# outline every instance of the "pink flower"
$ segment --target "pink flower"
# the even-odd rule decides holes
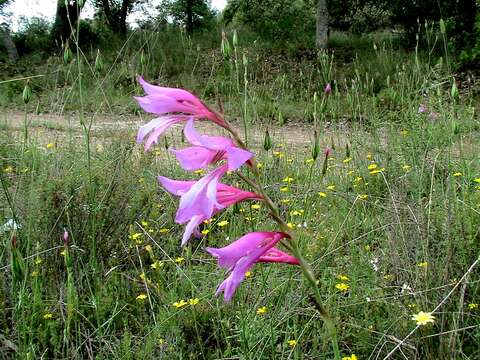
[[[436,112],[432,111],[428,114],[428,118],[432,121],[434,121],[438,120],[439,116],[440,115]]]
[[[220,183],[216,183],[216,205],[213,206],[213,211],[211,215],[207,216],[207,214],[196,211],[191,211],[184,210],[180,217],[179,215],[180,209],[177,213],[177,223],[183,223],[188,222],[182,240],[182,246],[185,245],[193,233],[198,234],[198,226],[204,221],[209,219],[215,214],[225,208],[239,202],[249,199],[261,200],[260,195],[250,192],[244,191],[228,185]],[[189,192],[196,183],[195,181],[185,181],[173,180],[159,175],[158,179],[160,183],[166,190],[174,195],[182,197]]]
[[[325,87],[324,92],[326,94],[330,94],[332,90],[331,85],[330,83],[327,83]]]
[[[137,142],[140,143],[147,137],[144,150],[148,150],[151,145],[157,142],[160,135],[173,124],[185,121],[189,119],[201,120],[206,119],[210,120],[222,127],[226,128],[227,124],[218,116],[207,107],[197,98],[189,92],[182,89],[161,87],[152,85],[148,83],[141,77],[137,78],[147,95],[142,97],[135,97],[142,109],[148,112],[160,115],[159,117],[152,120],[140,128],[137,137]]]
[[[253,156],[251,152],[238,148],[231,139],[218,136],[207,136],[199,134],[195,129],[193,120],[189,120],[184,129],[184,133],[187,140],[194,146],[180,150],[171,150],[175,155],[181,166],[186,170],[191,171],[206,167],[226,158],[229,171],[233,171],[239,168]]]
[[[420,104],[419,108],[418,109],[418,113],[425,113],[427,110],[426,106],[424,104]]]
[[[69,234],[66,228],[64,228],[63,239],[65,244],[68,244],[69,236]]]
[[[275,262],[284,262],[292,264],[297,264],[296,259],[284,253],[277,249],[271,251],[274,246],[282,239],[290,236],[282,232],[254,232],[245,235],[226,247],[220,248],[208,248],[206,249],[210,254],[218,259],[218,265],[230,271],[230,275],[217,287],[216,296],[224,291],[224,298],[225,302],[230,301],[241,282],[245,279],[245,274],[255,263],[260,261]]]

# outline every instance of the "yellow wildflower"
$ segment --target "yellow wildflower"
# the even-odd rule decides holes
[[[474,182],[479,183],[480,183],[480,178],[476,178],[475,177]]]
[[[60,252],[60,253],[62,256],[66,256],[67,254],[67,250],[65,249]]]
[[[203,229],[201,232],[202,235],[206,235],[211,231],[208,229]]]
[[[294,178],[288,176],[286,177],[281,181],[288,183],[289,183],[293,182]]]
[[[199,298],[191,298],[191,300],[190,298],[188,302],[190,306],[191,304],[192,306],[198,304],[199,302]]]
[[[189,304],[188,303],[188,302],[182,299],[183,300],[177,301],[179,302],[175,302],[171,305],[173,306],[178,309],[179,309]]]
[[[402,134],[400,135],[407,136],[409,132],[409,131],[405,129],[400,132]]]
[[[334,185],[329,185],[328,187],[327,185],[327,190],[333,191],[333,189],[334,191],[336,186]]]
[[[193,172],[196,174],[203,174],[204,172],[204,170],[202,169],[198,169]]]
[[[342,360],[358,360],[358,357],[354,354],[349,355],[351,356],[342,357]]]
[[[368,200],[368,196],[369,198],[368,194],[361,194],[363,195],[358,195],[358,198],[361,200]]]
[[[152,269],[158,270],[159,269],[164,266],[163,262],[156,260],[155,262],[150,265]]]
[[[165,228],[161,228],[159,231],[160,234],[164,234],[169,232],[169,229]]]
[[[407,305],[410,309],[416,308],[417,305],[415,303],[412,303]]]
[[[146,278],[146,276],[144,272],[142,272],[139,276],[141,280],[145,280]]]
[[[289,188],[288,186],[284,186],[280,188],[280,191],[282,192],[286,192],[290,189]]]
[[[373,163],[368,166],[368,170],[373,170],[377,168],[378,166],[377,164]]]
[[[261,208],[261,205],[259,204],[252,204],[251,207],[252,209],[257,210]]]
[[[299,216],[303,214],[305,212],[302,210],[294,210],[290,212],[290,215],[293,216]]]
[[[273,155],[279,158],[282,158],[286,155],[283,152],[279,151],[273,151]]]
[[[346,157],[348,158],[345,158],[342,162],[345,164],[349,163],[352,159],[351,157]]]
[[[51,149],[54,148],[55,144],[54,146],[54,143],[48,143],[46,146],[47,149]]]
[[[435,318],[432,314],[431,312],[425,312],[421,311],[418,313],[413,315],[411,319],[412,320],[416,321],[416,324],[421,326],[426,325],[429,323],[433,323],[435,322]]]
[[[263,167],[263,164],[260,162],[257,163],[257,168],[260,169]]]
[[[177,257],[175,260],[175,261],[177,264],[181,264],[186,260],[182,257]]]
[[[144,220],[143,220],[139,223],[141,223],[142,227],[144,227],[144,228],[148,226],[148,222]]]
[[[459,177],[463,175],[463,173],[461,172],[457,172],[453,173],[454,178],[455,177]]]
[[[136,298],[137,301],[145,301],[143,300],[147,299],[147,295],[143,293],[141,294],[139,294]]]
[[[402,166],[402,168],[405,172],[409,172],[411,170],[411,166],[406,164]]]
[[[153,251],[153,249],[151,245],[149,244],[147,244],[144,248],[147,252],[151,254]]]
[[[6,173],[11,173],[13,172],[13,168],[12,166],[8,166],[2,170]]]
[[[348,284],[344,283],[337,283],[334,287],[342,292],[347,292],[349,290],[350,286]]]
[[[312,158],[310,158],[305,161],[306,164],[310,164],[314,162],[315,160]]]
[[[291,229],[293,229],[295,227],[293,223],[289,222],[288,221],[287,226]]]
[[[34,262],[35,265],[38,265],[42,263],[44,261],[39,257],[37,257]]]
[[[293,348],[294,347],[297,345],[297,340],[293,339],[289,340],[287,342],[289,346]]]
[[[259,315],[264,315],[267,311],[267,307],[265,306],[261,306],[263,307],[258,308],[256,312],[258,316]]]
[[[283,199],[279,201],[283,204],[288,204],[290,201],[290,199]]]
[[[31,274],[32,277],[37,277],[39,274],[39,272],[37,271],[33,271]]]
[[[224,227],[230,223],[226,220],[223,220],[221,221],[217,224],[217,226],[222,227]]]
[[[384,171],[385,171],[385,168],[381,168],[379,169],[375,169],[370,171],[371,176],[372,175],[375,175]]]
[[[349,277],[347,275],[341,274],[337,276],[338,279],[342,281],[349,281]]]
[[[252,273],[250,272],[252,271],[247,271],[246,273],[245,271],[245,276],[246,278],[250,277]]]
[[[328,195],[324,192],[319,192],[318,195],[323,198],[324,198]]]
[[[49,320],[53,318],[53,314],[48,312],[49,313],[45,313],[43,316],[44,321],[45,320]]]
[[[468,309],[471,310],[475,310],[479,308],[479,304],[477,303],[472,303],[468,304]]]
[[[419,267],[426,267],[428,266],[428,262],[426,261],[422,262],[421,262],[416,265]]]
[[[366,155],[368,156],[366,156],[368,160],[373,160],[373,156],[370,152],[369,154]]]

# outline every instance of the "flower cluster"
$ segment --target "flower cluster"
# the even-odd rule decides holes
[[[193,236],[200,236],[199,226],[224,209],[239,202],[247,200],[263,201],[264,197],[256,193],[243,190],[220,182],[223,176],[228,172],[233,172],[245,165],[252,166],[253,154],[241,145],[229,138],[218,136],[209,136],[201,134],[195,129],[195,121],[210,121],[231,132],[229,124],[197,98],[186,90],[155,86],[148,83],[140,77],[139,81],[147,95],[135,98],[144,111],[158,115],[158,117],[141,127],[137,136],[137,143],[145,142],[145,150],[149,149],[170,126],[177,123],[184,123],[184,136],[191,146],[183,149],[170,149],[183,169],[190,172],[207,171],[206,175],[196,181],[181,181],[159,176],[158,181],[167,191],[180,198],[175,220],[179,224],[186,224],[181,243],[183,247]],[[218,260],[218,265],[229,272],[228,277],[219,285],[216,294],[223,292],[225,301],[230,301],[236,290],[254,264],[258,262],[279,262],[291,264],[299,264],[296,258],[278,249],[276,245],[284,239],[290,239],[289,235],[283,232],[251,232],[223,248],[207,248],[208,252]],[[215,168],[208,172],[209,167]]]

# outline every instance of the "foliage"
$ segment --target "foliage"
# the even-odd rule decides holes
[[[192,24],[194,30],[201,29],[211,29],[215,23],[215,14],[210,5],[210,1],[200,0],[164,0],[158,7],[161,13],[165,17],[170,16],[175,24],[187,27],[189,12],[191,13]]]
[[[24,55],[34,53],[38,53],[38,55],[52,53],[53,47],[50,33],[51,29],[51,24],[44,18],[33,17],[29,19],[25,18],[21,19],[20,26],[20,30],[13,34],[13,39],[15,44],[20,55]]]

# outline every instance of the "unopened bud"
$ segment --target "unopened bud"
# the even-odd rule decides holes
[[[95,60],[95,69],[97,72],[101,72],[103,69],[103,62],[101,56],[100,51],[98,48],[97,53]]]
[[[451,97],[454,98],[458,97],[459,93],[458,94],[458,90],[455,79],[454,77],[453,79],[451,91]]]
[[[320,144],[318,135],[316,129],[314,132],[314,143],[311,150],[311,154],[313,159],[315,160],[318,158],[320,151]]]
[[[325,87],[324,92],[326,94],[330,94],[332,90],[331,85],[330,83],[327,83]]]
[[[322,168],[322,175],[325,175],[327,171],[328,167],[328,160],[332,150],[329,148],[327,148],[324,152],[324,160]]]
[[[221,47],[221,51],[225,59],[228,59],[230,56],[231,50],[229,41],[224,31],[222,31]]]
[[[233,33],[232,43],[234,47],[237,47],[238,45],[238,36],[236,28]]]
[[[445,23],[443,19],[440,19],[440,31],[442,34],[446,34],[446,28]]]
[[[30,101],[32,97],[32,92],[31,88],[29,84],[29,80],[28,80],[25,85],[24,89],[23,90],[22,97],[25,104],[28,104]]]
[[[146,59],[144,51],[142,49],[140,56],[140,63],[143,67],[146,63]]]
[[[346,153],[346,155],[345,153],[346,158],[350,158],[351,154],[350,151],[350,147],[348,143],[346,145],[346,150],[345,148]]]
[[[265,151],[269,151],[272,147],[272,142],[271,138],[269,134],[268,127],[265,132],[263,144],[263,149],[264,147]]]
[[[65,246],[69,245],[68,244],[69,236],[69,234],[66,228],[64,228],[63,238]]]
[[[69,65],[73,58],[73,55],[70,49],[68,42],[65,45],[63,56],[64,63]]]

